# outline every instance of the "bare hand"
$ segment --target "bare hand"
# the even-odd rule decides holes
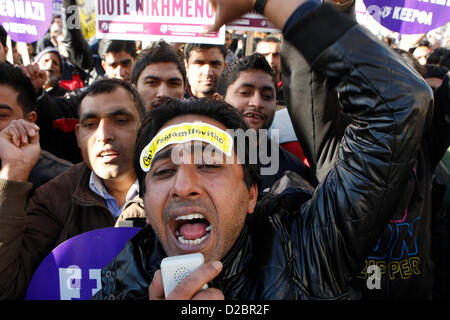
[[[208,30],[211,32],[217,31],[220,27],[241,17],[245,14],[252,11],[254,7],[255,0],[209,0],[216,13],[214,25]],[[287,20],[297,7],[307,0],[268,0],[265,7],[264,14],[268,20],[272,22],[276,28],[282,30],[283,27]]]
[[[41,88],[43,87],[47,80],[47,75],[45,71],[41,70],[40,69],[39,65],[35,62],[26,66],[22,65],[20,65],[21,70],[29,77],[31,81],[36,93],[38,93]]]
[[[40,154],[39,133],[38,135],[39,128],[36,124],[20,119],[18,120],[14,120],[5,128],[0,133],[0,157],[1,163],[0,174],[0,178],[17,181],[28,181],[29,174],[39,159]]]
[[[152,300],[190,300],[188,299],[197,300],[223,300],[224,296],[222,292],[215,288],[202,289],[203,286],[215,278],[222,270],[222,264],[218,261],[212,261],[202,265],[181,281],[175,289],[171,292],[167,298],[165,298],[164,289],[162,279],[161,270],[157,270],[154,275],[154,277],[149,287],[149,299]]]
[[[211,32],[216,31],[223,25],[238,19],[243,15],[253,10],[254,2],[256,0],[209,0],[216,13],[215,23],[210,29]]]

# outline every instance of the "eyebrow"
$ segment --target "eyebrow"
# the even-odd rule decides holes
[[[111,117],[123,115],[128,116],[134,118],[133,114],[123,108],[116,110],[105,115],[108,117]],[[84,120],[92,118],[98,118],[99,116],[99,114],[94,112],[90,112],[83,114],[80,118],[80,122],[81,124]]]
[[[249,83],[243,83],[238,87],[247,87],[256,88],[257,86],[255,84]],[[264,86],[260,89],[264,90],[268,90],[275,91],[275,89],[271,86]]]
[[[156,154],[152,161],[152,165],[154,165],[156,162],[161,161],[170,157],[171,157],[171,153],[173,148],[173,146],[169,146],[168,148],[161,151]]]
[[[0,109],[6,109],[12,111],[12,109],[9,105],[1,104],[0,105]]]
[[[155,156],[152,161],[152,167],[156,162],[164,160],[170,157],[173,149],[174,145],[170,145],[165,149],[161,151],[158,152]],[[208,143],[203,141],[201,145],[200,145],[193,143],[191,145],[191,152],[195,152],[195,150],[200,148],[202,152],[204,151],[205,148],[211,144]],[[213,145],[213,147],[214,147],[212,151],[216,152],[220,152],[221,154],[225,155],[220,149]],[[202,154],[202,158],[203,157],[203,153]]]
[[[129,58],[121,60],[118,62],[114,61],[107,64],[110,66],[112,66],[116,64],[121,64],[126,63],[131,61],[131,59]]]
[[[218,59],[213,60],[203,59],[196,59],[189,63],[190,64],[214,64],[218,63],[222,64],[222,60]]]
[[[146,75],[148,76],[145,76],[143,80],[145,81],[146,80],[161,80],[161,77],[154,76],[150,75]],[[182,78],[180,77],[172,77],[167,80],[168,81],[173,81],[175,80],[182,81]]]

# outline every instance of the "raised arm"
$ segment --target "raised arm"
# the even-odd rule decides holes
[[[68,51],[71,62],[82,70],[91,70],[94,66],[94,60],[92,52],[81,30],[77,2],[76,0],[63,0],[62,7],[62,18],[63,34],[64,36],[63,41]]]
[[[348,288],[350,278],[357,270],[358,265],[366,256],[394,213],[406,185],[408,174],[412,168],[424,133],[429,127],[429,115],[431,111],[432,93],[425,81],[402,61],[397,55],[366,30],[328,4],[321,4],[315,1],[287,0],[268,0],[264,12],[265,16],[283,31],[283,35],[306,60],[314,72],[323,77],[339,95],[339,100],[344,112],[350,116],[351,120],[340,143],[335,164],[315,191],[311,200],[302,206],[302,214],[291,224],[291,232],[298,235],[292,250],[301,252],[308,247],[309,257],[321,266],[321,272],[335,279],[334,283],[340,288],[336,292],[342,292]],[[228,16],[219,10],[221,6],[237,6],[233,0],[216,1],[219,21],[236,18],[228,9]],[[312,263],[306,260],[294,265],[298,274],[303,274],[304,263]],[[291,90],[295,90],[295,83],[290,83]],[[242,15],[242,11],[236,10],[235,15]],[[316,296],[320,296],[320,292],[311,292]],[[245,3],[251,7],[251,1]]]
[[[335,164],[319,186],[305,211],[309,213],[315,227],[326,227],[330,232],[319,233],[314,240],[329,244],[329,261],[333,261],[333,253],[347,258],[347,263],[334,266],[333,271],[342,274],[352,273],[384,229],[396,210],[423,136],[429,125],[427,121],[432,101],[432,92],[423,79],[403,62],[395,53],[379,41],[368,31],[327,4],[323,4],[306,13],[299,8],[284,28],[285,37],[305,58],[315,72],[325,77],[339,94],[339,100],[344,112],[350,116],[351,120],[340,143]]]
[[[350,118],[341,112],[337,95],[325,78],[312,71],[311,67],[300,52],[285,38],[281,46],[282,70],[282,76],[285,98],[294,129],[303,151],[310,165],[318,180],[322,180],[333,166],[336,160],[340,142],[344,134],[345,127],[349,124]],[[326,0],[333,4],[340,3],[334,6],[351,19],[355,20],[354,8],[355,0],[344,1],[340,0]]]

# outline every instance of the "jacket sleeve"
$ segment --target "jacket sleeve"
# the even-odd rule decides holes
[[[26,217],[25,208],[28,194],[32,187],[31,183],[8,181],[0,178],[0,284],[0,300],[9,299],[18,299],[18,291],[24,291],[27,287],[27,283],[23,268],[18,267],[16,263],[18,254],[21,250],[23,234],[26,226]]]
[[[346,126],[349,122],[349,117],[339,111],[340,106],[336,92],[328,87],[324,78],[311,70],[310,66],[298,50],[285,39],[281,47],[283,74],[282,74],[284,93],[287,106],[297,138],[314,174],[320,182],[333,166],[336,160],[338,148]],[[293,86],[291,91],[291,83]]]
[[[23,299],[34,272],[42,261],[55,247],[62,228],[62,223],[52,213],[52,209],[45,205],[54,202],[54,193],[50,194],[40,187],[27,202],[27,197],[32,183],[17,182],[0,179],[0,296],[0,300],[9,299]]]
[[[330,279],[324,286],[314,286],[313,295],[320,296],[327,285],[337,294],[348,289],[350,279],[387,224],[394,211],[406,184],[407,172],[411,169],[427,123],[433,93],[422,78],[398,58],[396,54],[380,42],[368,31],[327,4],[322,5],[298,19],[294,19],[284,30],[284,36],[304,57],[315,73],[326,78],[339,95],[339,100],[344,112],[350,116],[351,120],[338,147],[335,164],[316,189],[311,199],[301,207],[301,215],[297,216],[291,228],[298,234],[295,245],[300,257],[296,266],[298,273],[305,275],[304,265],[312,260],[318,263],[316,270],[320,279]],[[291,91],[295,90],[296,83],[290,83]]]
[[[301,53],[286,39],[281,43],[282,76],[287,106],[298,140],[316,178],[321,181],[333,166],[336,160],[339,143],[343,136],[345,128],[350,122],[350,117],[340,112],[340,107],[336,91],[331,88],[324,77],[312,71],[311,67]],[[345,8],[339,8],[349,19],[356,20],[354,2]],[[291,83],[295,83],[295,89],[291,91]]]
[[[434,105],[432,119],[432,124],[425,133],[422,145],[424,149],[424,154],[431,158],[430,159],[433,170],[442,158],[450,144],[450,71],[444,78],[441,85],[434,93]]]

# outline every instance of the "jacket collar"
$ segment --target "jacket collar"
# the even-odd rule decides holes
[[[99,205],[106,207],[104,199],[99,196],[92,191],[89,187],[89,182],[91,170],[85,163],[81,163],[76,166],[79,166],[79,178],[76,183],[75,189],[72,196],[73,201],[79,204],[84,206]]]

